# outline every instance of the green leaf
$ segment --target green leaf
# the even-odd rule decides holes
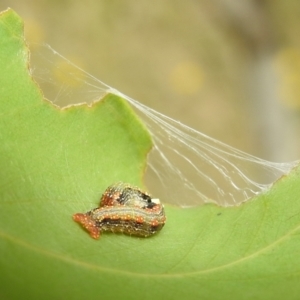
[[[224,208],[211,205],[188,209],[166,206],[167,222],[165,227],[159,234],[149,238],[137,238],[114,234],[103,234],[99,240],[94,240],[71,219],[75,212],[84,212],[97,206],[101,194],[108,185],[120,180],[141,186],[147,153],[151,148],[151,137],[125,101],[114,95],[107,95],[104,99],[90,107],[83,105],[61,110],[44,100],[40,91],[32,79],[28,70],[28,50],[24,44],[22,21],[11,9],[0,15],[0,241],[0,299],[284,299],[299,299],[300,261],[299,251],[300,247],[300,169],[295,169],[289,176],[279,179],[270,191],[238,207]]]

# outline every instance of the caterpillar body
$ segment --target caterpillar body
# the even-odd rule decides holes
[[[120,182],[107,188],[100,200],[100,206],[86,213],[78,213],[73,216],[74,221],[79,223],[89,232],[91,237],[95,239],[99,238],[101,233],[106,231],[144,237],[149,237],[162,229],[165,223],[166,219],[164,208],[158,199],[153,199],[148,193],[142,192],[138,187],[133,187],[128,184]]]

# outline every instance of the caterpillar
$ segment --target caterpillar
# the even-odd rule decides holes
[[[142,191],[138,188],[125,183],[119,182],[107,188],[101,198],[99,207],[92,210],[86,213],[77,213],[73,215],[73,220],[81,224],[89,233],[92,238],[97,239],[99,238],[101,233],[107,231],[143,237],[149,237],[162,229],[165,223],[166,219],[164,208],[158,199],[154,199],[147,193]]]

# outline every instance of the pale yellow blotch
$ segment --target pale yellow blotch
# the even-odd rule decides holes
[[[287,106],[293,109],[300,109],[300,49],[293,47],[286,47],[277,53],[274,57],[274,63],[275,69],[279,77],[279,81],[278,85],[280,96],[281,101]]]
[[[26,40],[29,41],[31,49],[43,42],[44,42],[45,37],[45,33],[43,28],[40,23],[33,19],[25,19],[24,22],[24,29]]]
[[[84,83],[84,79],[86,75],[78,68],[73,68],[75,67],[66,61],[62,60],[53,64],[53,66],[54,66],[52,70],[54,77],[57,81],[57,82],[62,84],[66,86],[69,86],[73,88],[77,88],[81,87]],[[80,68],[84,69],[83,63],[81,60],[74,58],[70,58],[70,62],[71,60],[75,65],[80,67]]]
[[[179,63],[171,70],[170,75],[170,83],[174,91],[182,95],[192,96],[199,92],[203,84],[204,75],[202,70],[199,65],[195,62],[191,61],[184,61]]]

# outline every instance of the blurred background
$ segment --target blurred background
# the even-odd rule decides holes
[[[1,0],[0,7],[1,11],[11,6],[24,20],[26,36],[28,40],[34,43],[47,43],[60,53],[106,83],[142,103],[208,135],[239,149],[265,159],[279,162],[296,160],[300,158],[299,124],[300,118],[300,2],[293,0],[246,0],[242,1],[230,0],[190,0],[186,1],[172,0],[159,1],[73,0],[29,0],[25,1],[9,0]]]

